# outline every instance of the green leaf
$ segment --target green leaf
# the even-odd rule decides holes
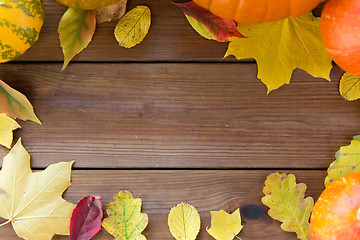
[[[336,160],[331,163],[327,171],[329,173],[325,179],[325,186],[327,186],[333,181],[337,179],[341,178],[350,173],[355,172],[360,172],[360,141],[359,136],[355,136],[350,145],[339,148],[341,149],[335,154]]]
[[[69,8],[62,17],[60,21],[58,30],[60,41],[64,56],[64,64],[62,70],[63,71],[74,56],[75,56],[88,46],[92,39],[96,26],[96,10],[82,10],[73,8]]]
[[[148,221],[148,216],[141,212],[141,198],[134,199],[131,193],[127,191],[121,191],[113,196],[113,202],[108,203],[106,210],[108,215],[108,217],[103,220],[102,226],[111,234],[118,240],[146,240],[145,236],[140,233],[147,227]]]
[[[262,203],[270,208],[268,212],[269,216],[276,220],[282,222],[281,227],[284,231],[291,232],[296,232],[298,239],[305,240],[309,240],[309,218],[314,205],[314,200],[310,197],[304,198],[307,186],[303,183],[296,184],[296,180],[293,174],[286,175],[286,174],[273,173],[267,177],[263,191],[265,195],[262,199]]]
[[[148,32],[150,27],[151,21],[151,16],[150,9],[145,6],[138,6],[133,9],[125,14],[120,20],[117,25],[114,32],[116,39],[121,47],[129,48],[133,47],[138,44],[144,39]]]
[[[344,97],[344,99],[349,100],[347,101],[352,101],[356,100],[360,98],[360,77],[358,76],[353,75],[349,73],[345,72],[342,76],[340,80],[339,89],[340,95]]]
[[[40,121],[35,114],[33,108],[31,104],[25,96],[21,93],[12,88],[2,81],[0,79],[0,113],[7,113],[5,114],[14,119],[18,118],[24,121],[29,120],[33,121],[41,125]]]

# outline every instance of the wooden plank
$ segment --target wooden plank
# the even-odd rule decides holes
[[[203,38],[193,30],[180,10],[175,5],[171,4],[171,0],[154,0],[150,1],[142,0],[136,1],[129,1],[128,8],[129,9],[141,4],[149,6],[152,12],[152,24],[148,35],[141,44],[131,49],[126,49],[119,46],[114,36],[114,29],[117,22],[101,24],[97,26],[96,33],[88,48],[83,51],[74,61],[89,61],[93,62],[102,61],[200,61],[222,61],[227,48],[227,44],[208,40]],[[53,0],[44,0],[45,10],[45,22],[39,38],[38,42],[21,57],[18,59],[21,61],[63,61],[63,57],[60,46],[57,30],[59,21],[66,8]],[[234,58],[231,57],[226,60],[234,61]]]
[[[271,173],[270,171],[145,171],[80,171],[73,171],[73,184],[64,196],[67,200],[75,203],[89,194],[103,195],[104,207],[118,191],[126,189],[132,192],[135,197],[143,198],[143,211],[149,215],[149,224],[145,232],[147,239],[168,240],[173,239],[168,231],[167,216],[171,208],[181,202],[187,202],[194,205],[198,210],[202,220],[200,236],[196,239],[209,240],[213,238],[206,233],[206,226],[210,226],[210,216],[209,211],[223,209],[231,212],[240,207],[244,227],[239,236],[242,240],[253,239],[261,239],[296,240],[296,234],[283,232],[280,228],[280,223],[272,219],[266,214],[267,208],[261,204],[262,190],[267,175]],[[311,196],[316,199],[324,188],[323,183],[326,171],[290,171],[296,175],[298,182],[303,182],[308,185],[307,196]],[[0,228],[1,240],[17,239],[10,225]],[[114,239],[111,235],[102,230],[93,240],[102,239]],[[53,239],[61,240],[69,238],[57,236]]]
[[[269,168],[327,168],[340,146],[348,145],[353,135],[357,135],[360,128],[360,114],[357,102],[347,102],[338,94],[338,82],[341,72],[337,67],[333,71],[333,82],[313,78],[302,71],[295,71],[291,84],[267,95],[265,87],[256,77],[256,64],[225,64],[72,64],[65,74],[59,72],[62,64],[10,64],[0,65],[0,78],[28,96],[44,126],[21,122],[22,129],[16,131],[16,137],[22,137],[26,147],[32,155],[34,167],[44,167],[53,162],[76,159],[75,167],[88,168]],[[0,148],[0,157],[6,155],[7,149]]]

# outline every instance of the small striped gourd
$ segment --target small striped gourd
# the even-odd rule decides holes
[[[62,4],[68,7],[77,8],[77,9],[90,10],[101,8],[114,3],[119,2],[119,0],[55,0]]]
[[[44,10],[42,0],[0,0],[0,63],[7,62],[15,59],[25,52],[29,47],[35,43],[39,36],[39,33],[43,24],[44,18]]]

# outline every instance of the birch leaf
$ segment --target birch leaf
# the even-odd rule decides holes
[[[23,239],[32,240],[51,240],[54,234],[69,235],[70,218],[75,205],[64,200],[62,197],[63,192],[71,185],[70,180],[72,162],[62,162],[48,166],[44,171],[33,173],[30,167],[30,156],[21,143],[21,138],[18,141],[3,160],[3,166],[0,172],[0,187],[1,191],[0,198],[0,217],[9,220],[3,224],[11,222],[16,234]]]
[[[241,224],[241,218],[239,209],[235,210],[231,215],[223,210],[217,211],[212,211],[210,212],[211,216],[211,228],[207,229],[207,232],[213,237],[217,240],[233,240],[235,236],[239,234],[239,233],[243,227]]]
[[[128,12],[121,18],[116,27],[114,32],[116,39],[121,47],[129,48],[133,47],[138,44],[144,39],[148,32],[150,27],[151,21],[151,16],[150,9],[145,6],[138,6]]]
[[[114,20],[118,20],[125,14],[126,10],[126,8],[127,0],[121,0],[118,2],[110,5],[96,10],[97,11],[96,16],[96,20],[97,24],[100,24],[106,22],[110,22]]]
[[[108,217],[104,219],[102,225],[105,229],[107,231],[114,236],[116,240],[146,240],[145,236],[140,233],[146,228],[148,222],[148,218],[147,214],[141,212],[141,199],[139,198],[134,199],[131,193],[127,191],[120,191],[119,193],[113,196],[113,202],[108,203],[106,210],[108,215]]]
[[[332,65],[332,61],[322,42],[320,32],[320,19],[315,17],[310,12],[296,19],[291,18],[269,23],[264,23],[255,25],[239,24],[237,30],[248,38],[230,38],[230,42],[225,56],[233,55],[238,59],[254,58],[257,62],[258,68],[258,73],[257,77],[267,86],[269,92],[280,87],[284,84],[289,84],[293,70],[297,68],[303,69],[312,76],[324,78],[330,80],[329,76]]]
[[[332,181],[341,178],[350,173],[355,172],[360,172],[360,141],[359,136],[355,136],[350,145],[341,147],[339,151],[335,154],[336,160],[331,163],[327,171],[329,173],[325,179],[325,184],[326,188]]]
[[[302,183],[297,184],[294,174],[285,174],[273,173],[267,177],[263,191],[265,195],[262,199],[262,203],[270,208],[268,212],[269,216],[276,220],[282,222],[281,227],[284,231],[297,233],[297,239],[305,240],[309,240],[309,218],[314,205],[314,200],[310,197],[305,198],[306,185]]]
[[[168,219],[168,223],[169,229],[173,237],[177,240],[195,240],[199,232],[200,228],[200,217],[196,208],[189,204],[183,203],[179,203],[176,207],[172,208],[169,214]]]
[[[37,117],[34,112],[33,108],[31,104],[25,96],[21,93],[12,88],[2,81],[0,79],[0,113],[7,113],[5,114],[14,119],[18,118],[24,121],[29,120],[41,124],[40,120]]]
[[[347,101],[352,101],[356,100],[360,98],[360,77],[358,76],[353,75],[349,73],[345,72],[341,77],[339,87],[340,95],[344,97],[344,99],[349,100]]]
[[[69,8],[62,17],[60,21],[58,30],[60,41],[64,56],[64,63],[63,67],[61,71],[65,69],[73,57],[75,56],[88,46],[92,38],[95,31],[96,23],[96,10],[82,10],[73,8]]]
[[[8,148],[10,148],[13,140],[13,135],[12,131],[18,128],[20,128],[20,126],[16,121],[9,117],[4,113],[0,114],[0,144]]]

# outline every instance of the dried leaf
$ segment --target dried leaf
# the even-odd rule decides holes
[[[21,143],[21,138],[3,159],[2,169],[0,172],[0,187],[1,191],[0,198],[0,217],[8,220],[5,224],[11,222],[16,234],[23,239],[31,240],[46,239],[50,240],[54,234],[68,235],[71,215],[75,205],[64,200],[61,196],[64,191],[71,185],[70,180],[72,162],[62,162],[48,166],[44,171],[33,173],[30,168],[30,156]]]
[[[320,19],[313,16],[311,12],[295,19],[290,18],[270,23],[265,23],[254,25],[239,24],[237,28],[246,38],[231,38],[225,57],[230,55],[234,55],[238,59],[254,58],[257,62],[258,66],[258,73],[257,77],[267,86],[269,92],[280,87],[284,84],[289,84],[293,70],[297,68],[303,69],[312,76],[324,78],[330,80],[329,75],[332,65],[332,61],[322,42],[320,32]]]
[[[189,204],[183,203],[179,203],[176,207],[172,208],[169,214],[168,219],[168,223],[169,229],[173,237],[177,240],[195,240],[199,232],[200,228],[200,217],[196,208]]]
[[[100,24],[106,22],[110,22],[114,20],[118,20],[125,14],[126,10],[126,8],[127,0],[122,0],[118,2],[113,4],[96,10],[97,11],[96,16],[96,20],[97,24]]]
[[[70,225],[70,240],[89,240],[99,232],[101,228],[102,222],[103,213],[102,208],[101,196],[97,196],[89,195],[80,201],[77,205],[72,214]]]
[[[4,113],[0,114],[0,144],[8,148],[10,148],[13,140],[13,135],[12,131],[18,128],[20,128],[20,126],[16,121],[9,117]]]
[[[228,20],[218,17],[209,11],[203,8],[196,4],[192,1],[184,3],[178,3],[172,2],[180,8],[185,15],[188,21],[194,29],[196,31],[203,37],[211,40],[222,41],[227,41],[231,37],[239,37],[239,38],[243,37],[236,28],[236,24],[234,21]]]
[[[138,44],[144,39],[148,32],[150,27],[151,21],[151,16],[150,9],[145,6],[137,6],[124,15],[120,20],[117,25],[114,32],[116,39],[121,47],[129,48],[133,47]]]
[[[285,174],[273,173],[267,177],[263,191],[265,195],[262,199],[262,203],[270,208],[268,212],[269,216],[276,220],[282,222],[281,227],[284,231],[297,233],[297,239],[305,240],[309,239],[309,218],[314,205],[314,200],[310,197],[305,198],[306,185],[303,183],[296,184],[296,180],[294,174]]]
[[[207,232],[213,237],[217,240],[230,240],[234,239],[235,236],[239,234],[239,233],[243,227],[241,224],[241,218],[239,209],[235,210],[231,215],[223,210],[217,211],[212,211],[210,212],[211,216],[211,228],[207,229]]]
[[[356,100],[360,98],[360,77],[358,76],[353,75],[349,73],[345,72],[341,77],[339,87],[340,95],[344,97],[344,99],[349,100],[347,101],[352,101]]]
[[[64,64],[62,70],[63,71],[74,56],[75,56],[88,46],[92,39],[96,26],[96,10],[82,10],[73,8],[69,8],[62,17],[60,21],[58,30],[60,41],[64,56]]]
[[[335,154],[336,160],[331,163],[327,171],[329,173],[325,179],[325,184],[326,188],[332,181],[341,178],[350,173],[355,172],[360,172],[360,136],[355,136],[350,145],[339,148],[341,149]]]
[[[148,222],[148,218],[147,214],[141,212],[141,199],[139,198],[134,199],[131,193],[127,191],[120,191],[119,193],[113,196],[113,202],[108,203],[107,207],[107,211],[108,217],[104,219],[102,225],[105,229],[107,231],[114,236],[116,240],[146,240],[145,236],[140,233],[146,228]]]
[[[0,113],[6,113],[10,117],[14,119],[18,118],[24,121],[29,120],[41,124],[40,120],[37,117],[34,112],[33,108],[31,104],[25,96],[21,93],[12,88],[2,81],[0,79]]]

